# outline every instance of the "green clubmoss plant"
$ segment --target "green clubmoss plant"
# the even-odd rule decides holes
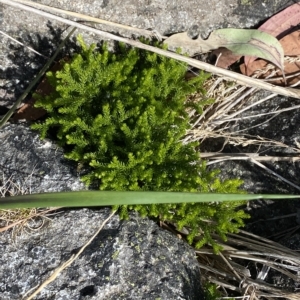
[[[69,62],[65,62],[62,70],[55,73],[47,72],[47,78],[56,91],[45,97],[37,96],[36,106],[45,108],[49,116],[43,121],[31,126],[39,131],[44,139],[50,130],[56,130],[59,144],[66,149],[66,157],[79,163],[90,166],[91,171],[81,179],[88,185],[97,183],[100,190],[139,191],[209,192],[220,193],[237,193],[242,181],[235,179],[221,182],[217,177],[218,171],[208,171],[196,150],[197,143],[182,144],[181,140],[190,126],[187,110],[192,107],[201,113],[205,105],[212,103],[212,99],[206,99],[203,83],[210,76],[202,72],[196,77],[190,80],[185,80],[187,65],[168,58],[120,44],[115,53],[109,52],[105,44],[97,50],[95,44],[88,47],[79,36],[78,40],[82,48],[81,52],[75,55]],[[144,216],[156,217],[176,223],[179,228],[187,227],[190,231],[188,239],[191,244],[198,235],[197,248],[209,242],[218,251],[219,247],[212,237],[215,232],[225,239],[228,232],[236,232],[247,215],[241,210],[235,209],[242,203],[232,202],[223,203],[159,204],[129,206],[125,204],[120,208],[120,215],[127,218],[128,210],[136,210]],[[188,95],[196,92],[203,94],[203,101],[196,103],[186,100]]]
[[[219,300],[223,299],[222,296],[221,292],[218,289],[216,284],[210,283],[209,282],[204,285],[205,300]],[[234,300],[234,298],[230,298],[226,297],[227,300]]]

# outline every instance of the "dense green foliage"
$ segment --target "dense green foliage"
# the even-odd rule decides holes
[[[187,65],[156,54],[120,45],[116,53],[110,53],[105,45],[96,51],[95,44],[89,47],[79,38],[82,49],[81,53],[74,56],[71,61],[65,63],[62,71],[47,74],[49,81],[55,88],[55,92],[46,97],[37,97],[36,106],[46,109],[49,117],[43,122],[34,124],[32,128],[40,130],[43,139],[50,129],[56,129],[59,142],[66,150],[66,157],[91,167],[91,172],[82,178],[88,185],[96,182],[101,190],[134,190],[237,193],[241,180],[228,180],[222,183],[217,177],[218,171],[208,171],[204,162],[200,161],[198,152],[194,150],[198,143],[184,144],[180,141],[190,127],[187,109],[192,107],[200,112],[212,100],[203,98],[203,102],[195,103],[186,100],[188,95],[195,92],[202,92],[204,96],[203,83],[208,77],[204,72],[189,81],[185,80]],[[212,238],[211,233],[218,233],[224,240],[227,232],[234,232],[243,224],[242,219],[246,217],[245,212],[235,210],[242,203],[228,202],[227,203],[195,204],[161,204],[129,206],[125,205],[120,208],[121,217],[126,217],[130,208],[139,211],[142,215],[156,217],[176,223],[179,228],[188,227],[191,231],[189,238],[190,243],[199,233],[199,228],[203,233],[197,244],[197,248],[208,242],[214,245],[217,252],[218,247]]]

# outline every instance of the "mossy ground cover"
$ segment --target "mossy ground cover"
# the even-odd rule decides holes
[[[79,163],[90,167],[90,172],[81,178],[88,185],[96,183],[100,190],[135,191],[209,192],[220,193],[242,193],[239,189],[242,181],[235,179],[223,181],[218,180],[218,170],[208,171],[204,161],[200,160],[199,154],[196,150],[197,143],[182,144],[181,140],[191,125],[187,111],[191,108],[201,112],[204,106],[213,101],[205,98],[203,85],[209,75],[202,72],[191,80],[186,80],[187,65],[159,55],[120,44],[114,53],[109,51],[105,45],[98,48],[94,45],[88,46],[78,37],[82,50],[69,61],[64,63],[63,70],[56,72],[48,72],[47,77],[55,91],[46,97],[37,96],[36,106],[44,108],[49,113],[45,120],[34,124],[32,128],[39,130],[43,139],[50,130],[55,131],[58,142],[65,150],[66,157]],[[210,242],[218,252],[219,247],[212,238],[211,233],[217,233],[225,240],[227,232],[236,232],[247,215],[241,210],[236,209],[242,202],[197,203],[137,205],[133,206],[123,205],[119,210],[122,217],[127,217],[128,211],[132,209],[140,212],[143,216],[158,217],[163,220],[175,223],[180,228],[187,227],[190,231],[188,241],[192,243],[195,237],[202,233],[196,248]],[[203,94],[203,100],[196,103],[188,100],[188,95],[196,92]]]

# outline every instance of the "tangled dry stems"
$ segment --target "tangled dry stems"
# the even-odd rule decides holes
[[[29,231],[38,230],[44,226],[50,220],[49,216],[59,208],[34,208],[32,209],[20,209],[12,210],[0,209],[0,233],[12,228],[12,236],[15,241],[16,236],[20,234],[24,231]],[[13,180],[12,176],[8,177],[7,178],[3,173],[0,182],[0,198],[4,197],[31,194],[31,179],[33,172],[21,182],[16,181],[18,180]]]
[[[207,92],[206,97],[215,99],[214,103],[206,108],[202,115],[197,115],[195,111],[190,111],[189,114],[191,119],[192,129],[187,132],[183,142],[198,141],[202,142],[208,139],[223,138],[224,144],[219,153],[201,153],[202,158],[209,160],[208,164],[228,160],[248,160],[263,168],[267,168],[258,161],[264,162],[285,161],[294,162],[300,159],[300,150],[296,141],[297,147],[292,147],[281,142],[264,137],[245,134],[243,130],[232,130],[244,118],[238,116],[257,105],[270,100],[278,95],[272,94],[253,103],[252,98],[258,89],[240,86],[225,78],[213,76],[206,84]],[[297,253],[276,243],[241,230],[238,235],[231,234],[227,242],[223,243],[224,251],[217,257],[209,247],[196,251],[204,279],[216,284],[224,297],[228,297],[229,290],[239,294],[235,299],[283,299],[294,300],[299,299],[299,294],[291,291],[278,288],[264,281],[271,269],[275,270],[295,282],[299,282],[300,257]],[[290,150],[295,154],[288,156],[259,156],[259,153],[240,153],[226,154],[220,153],[226,144],[245,147],[251,145],[260,148],[273,147]],[[271,77],[278,79],[274,66],[268,64],[265,69],[255,72],[254,76],[257,77],[271,70]],[[254,279],[249,266],[253,268],[255,264],[261,266]],[[273,174],[299,190],[300,187],[273,172]],[[279,115],[281,111],[274,111],[270,118],[256,127],[268,122]],[[202,95],[192,95],[193,99],[202,100]],[[286,60],[294,62],[296,58],[286,58]],[[292,110],[299,107],[291,107]]]
[[[253,145],[271,147],[288,148],[296,153],[300,153],[300,149],[296,147],[292,147],[279,141],[269,139],[265,137],[254,136],[244,133],[244,131],[263,125],[279,115],[282,112],[299,108],[297,105],[284,110],[273,111],[268,113],[252,115],[251,114],[245,115],[246,112],[256,106],[272,99],[278,94],[271,94],[264,98],[254,102],[251,101],[258,89],[235,84],[234,82],[223,77],[212,76],[206,83],[205,87],[207,92],[205,97],[215,99],[214,103],[206,107],[205,111],[200,115],[193,110],[188,113],[191,119],[192,128],[187,133],[182,142],[187,143],[193,141],[198,141],[202,142],[210,138],[224,138],[224,144],[228,143],[237,146],[244,146]],[[239,121],[251,118],[258,118],[270,114],[269,119],[257,125],[241,130],[236,130]],[[268,64],[264,69],[256,72],[254,77],[258,77],[271,69],[274,69],[274,66]],[[190,96],[196,101],[203,101],[203,97],[200,93]],[[276,74],[276,69],[269,79]],[[291,76],[298,76],[296,74]]]
[[[196,251],[199,263],[205,278],[221,287],[226,297],[228,290],[238,292],[245,299],[267,299],[282,298],[290,300],[294,300],[299,299],[299,294],[291,291],[280,288],[266,282],[265,280],[270,270],[274,270],[278,273],[296,282],[300,280],[299,276],[300,260],[298,253],[272,241],[241,230],[239,234],[230,234],[227,242],[223,244],[224,249],[219,257],[214,255],[212,249],[204,248]]]

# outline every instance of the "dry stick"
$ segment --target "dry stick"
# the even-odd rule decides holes
[[[9,35],[0,30],[0,34],[4,35],[5,36],[13,41],[18,44],[23,46],[24,47],[25,47],[36,54],[45,58],[49,59],[50,58],[38,52],[32,48],[26,45],[25,45],[19,41],[15,39]]]
[[[284,216],[279,216],[271,218],[264,219],[260,219],[256,221],[247,223],[247,225],[252,224],[250,225],[261,222],[265,222],[269,221],[282,219],[286,218],[295,217],[299,214],[295,213],[290,213],[292,214],[282,215]],[[300,226],[300,225],[298,225],[296,226]]]
[[[78,28],[92,32],[105,38],[123,42],[130,45],[138,48],[156,53],[160,55],[175,59],[186,63],[192,66],[202,70],[222,76],[228,77],[235,81],[235,83],[252,87],[263,89],[285,96],[289,97],[300,98],[300,91],[292,88],[285,88],[266,83],[260,80],[256,79],[224,69],[211,65],[207,63],[168,51],[141,43],[141,42],[117,36],[113,34],[106,32],[81,24],[76,23],[76,22],[59,17],[46,12],[39,11],[39,10],[31,7],[20,4],[11,0],[0,0],[0,3],[6,4],[17,8],[36,13],[49,19],[53,19]]]
[[[193,125],[192,124],[193,128],[199,123],[203,120],[204,120],[204,124],[207,126],[211,125],[212,120],[216,120],[221,117],[224,117],[224,114],[228,111],[228,107],[236,97],[240,97],[234,102],[239,101],[243,99],[246,92],[243,92],[248,88],[244,86],[243,86],[239,88],[233,93],[230,96],[224,97],[224,92],[222,96],[222,100],[220,102],[220,97],[217,97],[213,104],[206,108],[204,113],[200,115]],[[207,97],[209,98],[210,97],[215,98],[214,95],[213,91],[214,91],[216,87],[223,79],[220,78],[214,82],[218,84],[213,84],[212,86],[207,93]],[[232,88],[230,88],[225,90],[226,94],[228,94]],[[242,93],[242,97],[238,95]],[[207,115],[211,115],[208,117],[207,119]],[[224,113],[224,109],[226,110]],[[200,127],[203,127],[203,123],[202,126]]]
[[[223,260],[229,268],[234,274],[238,280],[240,280],[241,283],[242,279],[232,266],[229,262],[224,256],[221,251],[219,254]]]
[[[269,237],[275,238],[277,239],[282,236],[286,238],[287,237],[289,237],[296,231],[300,228],[300,225],[297,225],[293,227],[282,231],[278,232],[275,234],[270,235]],[[298,249],[297,251],[299,251]]]
[[[257,127],[260,127],[265,124],[269,124],[270,121],[278,116],[280,113],[276,114],[275,114],[268,119],[258,124],[254,125],[250,127],[235,131],[235,136],[238,133],[244,132]]]
[[[286,292],[266,284],[265,285],[263,281],[254,280],[249,278],[247,278],[245,284],[249,286],[257,287],[259,290],[256,290],[256,293],[262,293],[260,290],[264,290],[269,292],[269,293],[264,295],[269,297],[272,296],[278,297],[280,295],[281,297],[285,296],[294,297],[298,294],[288,294],[287,290]],[[214,274],[209,274],[209,281],[217,283],[219,285],[233,290],[240,291],[241,288],[228,283],[228,282],[224,281],[224,279],[214,277],[212,276],[216,276],[220,274],[220,270],[207,266],[203,264],[199,263],[201,269],[202,269],[206,270]],[[226,274],[220,275],[223,277],[228,280],[231,279],[231,275],[224,273]],[[297,298],[285,298],[288,299],[299,299]],[[270,293],[275,293],[274,295],[270,294]]]
[[[20,96],[12,107],[5,115],[0,122],[0,128],[2,128],[12,115],[19,105],[27,96],[31,90],[37,83],[45,73],[48,69],[51,64],[52,64],[59,53],[65,44],[65,43],[74,32],[77,28],[73,28],[64,40],[59,46],[54,54],[41,70],[31,83],[29,85],[21,96]]]
[[[247,260],[253,260],[256,262],[266,263],[270,265],[273,268],[278,269],[275,265],[280,265],[284,267],[289,268],[292,270],[297,271],[298,267],[297,268],[298,264],[297,263],[295,267],[288,266],[290,265],[279,264],[275,261],[270,262],[269,258],[264,259],[256,258],[248,254],[248,251],[244,251],[245,255],[236,255],[234,254],[239,252],[238,250],[236,251],[228,251],[230,252],[225,251],[223,255],[229,256],[230,260],[232,258],[230,257],[235,257]],[[200,268],[203,268],[208,270],[216,274],[222,276],[227,278],[225,279],[232,279],[231,275],[224,274],[224,271],[219,270],[211,268],[210,270],[204,266],[201,265]],[[245,284],[251,284],[258,285],[262,284],[262,282],[257,280],[249,279],[251,278],[245,280]],[[297,281],[297,276],[287,271],[283,270],[283,273],[289,276],[293,275],[290,277]],[[259,288],[267,288],[267,290],[270,290],[270,287],[259,286],[261,287]],[[263,252],[261,253],[258,252],[259,255],[265,255]],[[200,251],[196,251],[196,253],[201,253],[201,249]],[[289,260],[285,259],[289,264]],[[213,254],[213,252],[212,252],[208,254]],[[282,253],[282,254],[284,258],[284,253]],[[282,269],[279,270],[282,272]],[[273,262],[274,265],[272,265]]]
[[[248,246],[247,244],[234,242],[235,245],[239,245],[241,247],[246,247],[253,246],[254,251],[243,250],[243,251],[238,250],[224,251],[223,254],[227,257],[237,257],[243,259],[248,259],[263,263],[267,262],[276,265],[280,265],[291,270],[297,270],[299,263],[299,255],[289,249],[278,244],[274,242],[249,233],[242,231],[243,234],[247,234],[251,235],[251,239],[247,239],[249,240]],[[228,281],[228,279],[232,279],[231,275],[227,277],[223,270],[211,269],[210,271],[216,274],[225,277]],[[256,281],[250,279],[245,281],[248,283],[258,285],[259,288],[264,288],[262,282]],[[283,264],[277,264],[276,259],[282,259],[289,264],[293,264],[294,266],[287,265]],[[268,256],[265,258],[254,258],[252,254],[255,254],[263,256]],[[258,245],[262,244],[262,246],[257,246],[256,238],[263,241],[263,243],[258,242]],[[278,290],[270,290],[270,287],[267,287],[267,290],[278,293]],[[195,252],[200,255],[203,251],[202,249]],[[295,275],[288,272],[288,275],[293,275],[290,277],[295,279]],[[232,235],[238,238],[244,238],[238,235]],[[286,296],[288,292],[284,292],[281,296]],[[211,248],[209,253],[205,252],[208,254],[213,255]],[[275,260],[276,261],[270,261],[270,257]],[[292,299],[298,299],[297,297]],[[229,238],[230,243],[231,238]],[[239,253],[240,255],[235,255]],[[202,268],[204,266],[199,266]],[[267,295],[271,296],[270,294]]]
[[[248,285],[246,286],[253,285],[257,286],[260,288],[268,290],[274,292],[274,291],[278,292],[281,290],[275,290],[271,287],[267,285],[264,285],[264,283],[262,281],[256,280],[249,278],[245,278],[245,282],[242,284],[243,286]],[[205,269],[215,274],[216,275],[220,275],[228,280],[236,280],[232,275],[221,270],[211,267],[199,263],[201,269]],[[268,260],[263,260],[263,262],[266,261],[273,267],[272,264],[269,263]],[[248,259],[247,255],[245,259],[248,260],[249,258]],[[260,262],[260,260],[257,260],[257,262]],[[298,278],[294,276],[294,280],[296,278]],[[239,289],[239,291],[241,287],[240,285]],[[289,271],[288,274],[291,274]],[[254,261],[256,261],[255,258]]]
[[[251,249],[258,250],[255,246],[257,245],[259,248],[263,248],[263,252],[273,251],[275,253],[282,251],[291,255],[296,255],[294,251],[278,243],[271,240],[254,234],[246,231],[240,230],[239,229],[239,234],[233,234],[229,233],[229,240],[233,239],[239,239],[239,241],[245,241],[246,244],[241,244]],[[300,256],[298,259],[299,265],[300,263]],[[252,246],[254,245],[254,248],[250,247],[250,245]]]
[[[299,259],[296,255],[290,255],[284,252],[281,254],[275,254],[271,252],[266,252],[252,251],[238,250],[235,250],[231,251],[225,251],[225,255],[227,256],[234,257],[245,257],[248,259],[247,257],[249,256],[253,257],[251,259],[256,256],[262,256],[269,257],[266,259],[258,257],[259,261],[257,262],[270,262],[270,258],[275,259],[279,259],[282,261],[286,261],[291,264],[292,262],[293,264],[293,260],[298,260],[297,262],[294,262],[294,266],[282,263],[280,263],[274,262],[278,265],[283,266],[291,270],[295,271],[299,265]]]
[[[26,299],[26,300],[30,300],[34,297],[45,287],[57,278],[60,272],[66,268],[76,260],[79,256],[85,249],[94,239],[99,233],[105,225],[113,216],[116,212],[117,211],[113,211],[109,216],[102,224],[96,232],[88,241],[78,252],[76,255],[72,255],[70,259],[62,264],[63,265],[59,266],[49,278],[41,284],[37,290],[27,298]]]
[[[264,283],[265,282],[258,281],[248,278],[246,280],[246,284],[249,285],[251,285],[263,290],[282,295],[283,297],[284,295],[284,290],[282,293],[282,290],[276,287],[274,287]],[[214,282],[214,280],[219,280],[223,283],[219,284],[224,286],[226,285],[228,285],[228,289],[229,287],[231,290],[233,286],[234,289],[232,290],[240,291],[240,288],[232,285],[229,285],[227,284],[229,283],[225,282],[221,279],[220,278],[218,279],[211,277],[210,276],[209,281]],[[200,264],[200,268],[207,269],[208,269],[207,266]],[[214,271],[213,269],[212,272]]]
[[[222,109],[225,109],[225,112],[230,111],[232,111],[232,108],[236,107],[236,105],[249,95],[254,92],[255,92],[256,88],[252,87],[254,88],[251,88],[244,93],[239,97],[233,101],[230,101],[227,106]]]
[[[268,168],[259,162],[252,158],[251,157],[250,161],[267,171],[273,175],[277,177],[283,181],[287,183],[292,186],[298,190],[300,190],[300,187],[297,185],[286,179],[280,175]]]
[[[213,115],[208,118],[207,123],[206,121],[207,126],[212,126],[213,124],[215,128],[217,126],[215,125],[220,119],[222,123],[225,123],[230,116],[226,117],[226,113],[227,114],[232,111],[232,109],[251,93],[257,89],[255,88],[251,88],[247,90],[240,96],[236,99],[236,96],[245,89],[248,89],[244,86],[240,91],[240,89],[230,96],[224,101],[218,102],[218,106],[216,108],[212,108],[214,109]],[[211,107],[207,109],[209,112],[209,109],[215,106],[213,104]],[[225,117],[224,122],[223,121],[223,120],[225,114]],[[221,125],[218,122],[218,126]]]
[[[148,36],[154,36],[154,32],[150,30],[141,29],[109,21],[89,16],[83,14],[65,10],[37,3],[31,1],[21,0],[14,0],[14,2],[23,3],[23,4],[31,6],[31,7],[40,8],[51,12],[55,12],[63,14],[77,18],[79,18],[86,21],[91,22],[108,25],[114,27],[119,27],[119,28],[140,33],[141,35]],[[168,37],[164,36],[160,36],[161,38],[165,39]]]
[[[298,254],[290,255],[285,252],[282,252],[282,254],[273,254],[270,249],[266,248],[266,253],[262,251],[236,250],[223,250],[222,253],[227,257],[228,255],[231,259],[231,257],[242,258],[246,260],[254,260],[255,257],[258,256],[256,262],[260,262],[262,263],[266,262],[268,263],[272,263],[272,262],[280,266],[282,266],[293,271],[297,270],[299,265],[299,259],[296,255],[300,256]],[[206,249],[204,250],[199,250],[195,251],[198,255],[201,254],[205,254],[214,255],[214,253],[212,249]],[[282,263],[277,263],[276,260],[279,260],[278,259],[282,261],[282,260],[287,262],[286,264]],[[260,256],[263,256],[268,258],[260,258]],[[269,260],[274,258],[274,261]],[[292,264],[294,265],[289,265]]]
[[[236,107],[237,104],[247,97],[247,96],[256,91],[256,88],[252,87],[254,88],[251,88],[247,91],[244,93],[239,97],[233,101],[230,101],[228,105],[224,108],[222,109],[225,109],[225,113],[229,111],[232,111],[233,108]],[[224,119],[225,121],[225,123],[228,118],[231,118],[235,116],[248,109],[247,107],[243,109],[236,112],[235,114],[231,115]],[[260,102],[255,102],[257,103],[252,104],[252,106],[256,105]],[[270,96],[274,97],[273,95],[277,96],[277,94],[273,94]],[[250,106],[249,109],[251,106],[250,104]],[[221,120],[223,121],[222,118]]]
[[[291,156],[261,156],[260,157],[258,153],[214,153],[207,152],[205,153],[200,153],[200,157],[203,158],[210,160],[223,160],[221,161],[230,160],[249,160],[253,158],[257,161],[265,161],[269,162],[284,161],[294,162],[300,160],[300,156],[299,155]]]
[[[262,258],[251,255],[247,253],[245,255],[232,253],[228,253],[229,256],[245,260],[253,261],[259,263],[264,264],[268,266],[273,269],[277,270],[282,273],[288,276],[294,280],[299,280],[298,275],[294,275],[294,274],[286,270],[282,269],[283,268],[289,269],[293,271],[297,271],[299,269],[299,265],[296,267],[290,266],[287,264],[279,263],[275,261],[270,261],[270,259],[268,258]]]
[[[217,269],[214,267],[212,267],[208,265],[203,264],[199,262],[200,269],[201,268],[202,268],[206,270],[214,273],[223,277],[225,277],[231,280],[236,280],[236,279],[230,272],[229,274],[227,269],[226,272],[222,270],[218,269]]]
[[[0,228],[0,232],[3,232],[21,223],[34,217],[41,216],[49,212],[60,209],[62,207],[53,207],[55,208],[51,208],[38,213],[34,214],[33,215],[20,220],[14,222],[4,227],[2,227]]]
[[[262,103],[273,98],[277,96],[277,94],[272,94],[268,96],[262,99],[261,99],[258,101],[249,105],[238,111],[230,115],[230,118],[234,117],[239,114],[240,114],[245,111],[250,109],[250,108]]]
[[[276,300],[272,297],[281,298],[283,298],[287,300],[299,300],[299,293],[287,293],[289,292],[277,294],[275,295],[271,294],[265,294],[261,292],[259,292],[259,296],[262,297],[264,298],[262,299],[274,300]],[[261,299],[263,298],[259,298]],[[252,300],[251,298],[250,300]]]
[[[286,109],[281,109],[279,110],[266,113],[259,114],[247,116],[242,117],[238,118],[231,118],[231,116],[230,116],[227,118],[219,120],[212,121],[213,124],[221,125],[222,123],[227,122],[242,120],[248,119],[265,116],[268,115],[276,114],[289,111],[300,108],[300,105],[294,105],[296,106],[285,108]]]
[[[275,81],[283,79],[282,76],[277,76],[279,77],[273,77],[261,79],[268,82],[273,81]],[[286,79],[288,79],[296,77],[300,75],[300,72],[296,72],[296,73],[289,75],[286,76]]]
[[[242,136],[236,136],[230,133],[224,132],[223,131],[223,127],[221,132],[206,132],[209,130],[196,130],[198,129],[187,130],[186,134],[189,137],[184,139],[184,143],[186,140],[193,141],[197,141],[201,140],[202,141],[206,138],[208,137],[213,138],[224,138],[226,139],[225,143],[230,140],[231,144],[236,144],[245,146],[246,145],[255,145],[259,144],[260,145],[267,144],[267,146],[276,146],[284,148],[288,148],[298,153],[300,152],[299,148],[292,147],[285,144],[281,142],[265,138],[261,138],[260,136],[255,136],[257,137],[247,134],[246,134]],[[204,136],[205,138],[202,137]]]

